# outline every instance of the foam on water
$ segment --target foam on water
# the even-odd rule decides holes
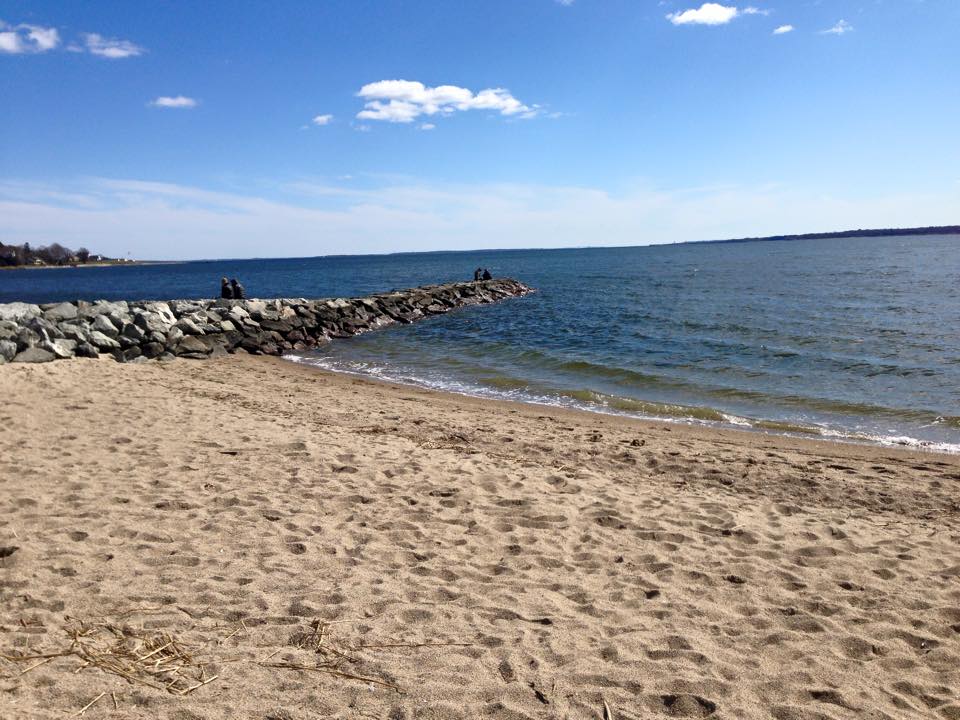
[[[341,374],[370,377],[382,381],[481,398],[502,400],[621,416],[644,420],[705,426],[736,428],[787,436],[814,437],[843,442],[907,448],[926,451],[960,454],[960,443],[937,442],[900,435],[887,435],[847,431],[816,424],[802,424],[742,417],[711,408],[654,403],[606,395],[587,390],[567,392],[533,393],[522,381],[514,379],[483,385],[437,376],[422,376],[366,361],[344,361],[313,355],[284,355],[286,360]]]

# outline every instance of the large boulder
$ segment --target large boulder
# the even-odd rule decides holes
[[[36,346],[42,341],[50,340],[48,337],[42,337],[36,332],[30,328],[26,327],[20,327],[16,337],[17,346],[19,351],[23,351],[29,348]]]
[[[177,356],[196,358],[197,357],[206,357],[210,352],[210,347],[198,337],[194,335],[185,335],[178,343],[175,349]]]
[[[14,303],[0,304],[0,320],[5,320],[18,322],[23,320],[28,317],[41,315],[41,311],[38,305],[20,302],[12,302]]]
[[[175,327],[181,331],[185,335],[200,335],[204,334],[203,328],[193,319],[189,317],[182,317],[177,322]]]
[[[125,363],[133,361],[141,356],[142,352],[139,346],[132,346],[125,349],[114,351],[114,358],[119,362]]]
[[[148,302],[143,305],[144,311],[158,315],[162,321],[168,327],[173,325],[177,322],[177,317],[171,309],[169,303],[163,302]]]
[[[91,358],[99,358],[99,352],[95,346],[87,342],[80,342],[77,346],[75,352],[76,357]]]
[[[98,315],[105,314],[121,317],[129,314],[129,304],[125,301],[121,301],[111,302],[103,300],[99,300],[90,305],[85,305],[80,311],[81,316],[87,318],[92,318]]]
[[[110,318],[109,314],[99,314],[95,316],[91,325],[92,330],[97,331],[111,338],[116,338],[119,333],[119,329]]]
[[[165,334],[167,331],[176,321],[168,322],[167,318],[158,313],[146,311],[136,313],[134,321],[135,326],[139,328],[146,333],[156,333]]]
[[[19,363],[43,363],[53,361],[56,357],[54,353],[39,347],[30,347],[20,352],[13,358],[12,362]]]
[[[11,362],[17,353],[17,345],[14,341],[7,339],[0,339],[0,362]]]
[[[65,337],[57,324],[43,317],[33,317],[26,320],[24,325],[32,330],[36,333],[43,339],[55,339]]]
[[[4,339],[9,340],[15,338],[19,330],[19,324],[10,320],[0,320],[0,339]]]
[[[77,344],[76,341],[64,338],[42,343],[40,347],[54,354],[59,359],[68,359],[74,356]]]
[[[48,321],[56,323],[68,320],[75,320],[78,316],[78,311],[77,306],[71,303],[64,302],[48,309],[43,312],[43,317]]]
[[[128,323],[123,326],[121,333],[121,336],[128,339],[134,343],[139,344],[146,334],[142,328],[133,323]]]
[[[88,326],[71,323],[60,323],[59,328],[64,337],[79,342],[85,342],[89,340],[89,335],[90,331]]]
[[[89,342],[97,348],[101,352],[107,352],[120,348],[120,345],[117,341],[101,332],[95,330],[90,333]]]

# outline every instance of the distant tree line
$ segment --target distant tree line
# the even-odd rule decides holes
[[[83,264],[93,261],[98,262],[109,261],[109,259],[99,255],[92,255],[88,249],[81,247],[75,251],[57,243],[34,248],[28,243],[20,245],[6,245],[0,241],[0,267],[9,267],[39,265],[64,265]]]

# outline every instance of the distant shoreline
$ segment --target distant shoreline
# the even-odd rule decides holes
[[[202,262],[209,263],[254,260],[279,260],[354,257],[381,257],[446,253],[452,254],[486,252],[522,252],[534,250],[572,250],[625,248],[634,247],[663,247],[687,245],[724,244],[829,239],[898,237],[922,235],[960,235],[960,225],[905,228],[865,229],[826,232],[705,240],[692,240],[644,245],[617,246],[603,245],[568,247],[481,248],[458,250],[423,250],[371,253],[360,255],[336,254],[296,257],[269,257],[257,256],[246,258],[204,258],[169,260],[155,260],[72,263],[61,265],[32,265],[0,266],[0,270],[15,270],[162,265]]]
[[[824,239],[838,239],[868,237],[890,237],[924,235],[960,235],[960,225],[952,226],[936,226],[909,228],[863,229],[818,233],[812,233],[739,238],[718,240],[703,240],[685,241],[677,244],[704,244],[762,242],[767,241],[771,242],[801,240]]]
[[[94,267],[109,267],[132,266],[154,265],[163,264],[176,264],[184,261],[120,261],[116,262],[65,263],[61,265],[47,264],[37,265],[33,264],[27,265],[5,266],[0,266],[0,270],[70,269]]]

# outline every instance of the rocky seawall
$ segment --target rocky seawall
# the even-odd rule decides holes
[[[83,301],[41,305],[22,303],[0,304],[0,362],[42,362],[75,357],[96,357],[105,353],[124,363],[179,357],[201,359],[241,351],[256,354],[279,355],[286,351],[304,351],[335,338],[347,337],[396,323],[408,323],[470,305],[487,304],[528,294],[532,289],[513,279],[434,285],[352,299],[188,300],[125,302]]]

